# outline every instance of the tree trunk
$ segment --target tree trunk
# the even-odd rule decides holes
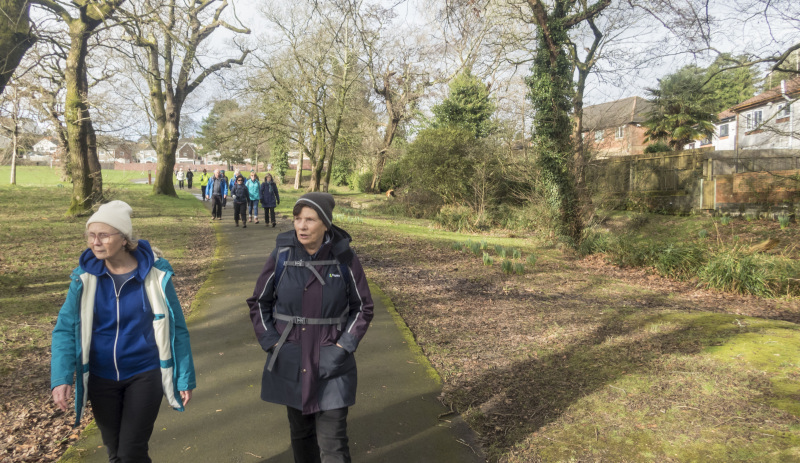
[[[312,174],[310,184],[307,191],[312,192],[320,191],[320,183],[321,175],[327,155],[327,145],[324,134],[324,125],[320,124],[320,128],[317,129],[317,132],[315,144],[317,155],[312,158]]]
[[[321,191],[325,192],[329,192],[329,186],[331,177],[332,165],[334,158],[334,151],[332,148],[328,160],[328,167],[325,173],[325,176],[323,180]]]
[[[89,168],[87,125],[84,118],[89,116],[86,101],[87,95],[83,92],[82,77],[86,75],[86,60],[88,39],[90,34],[87,25],[79,20],[73,20],[69,25],[71,42],[66,64],[65,75],[66,98],[64,115],[67,134],[67,152],[72,165],[72,175],[73,189],[71,201],[67,214],[75,216],[80,215],[91,209],[93,192],[93,183]]]
[[[371,185],[369,190],[374,193],[379,193],[380,186],[380,182],[385,165],[388,152],[401,120],[397,118],[392,117],[387,125],[387,130],[385,134],[381,149],[378,152]],[[387,99],[387,109],[389,110],[389,114],[392,114],[392,105]]]
[[[320,191],[320,187],[322,172],[326,155],[326,147],[324,144],[321,148],[322,153],[317,156],[317,161],[312,167],[312,171],[311,180],[307,191],[312,192]]]
[[[380,182],[385,165],[386,161],[386,154],[388,150],[384,148],[377,153],[377,157],[374,169],[372,182],[370,186],[370,192],[375,193],[379,193]]]
[[[596,25],[593,18],[586,20],[595,35],[591,46],[588,50],[584,63],[579,60],[576,47],[573,48],[575,64],[578,72],[578,77],[575,94],[573,101],[573,111],[575,123],[573,135],[573,142],[575,146],[575,154],[573,162],[573,177],[575,181],[579,206],[580,217],[585,220],[589,220],[593,212],[591,193],[586,185],[586,167],[588,163],[590,154],[587,150],[587,145],[582,137],[583,127],[583,101],[587,79],[595,63],[595,55],[604,35]]]
[[[586,145],[582,138],[582,120],[583,98],[586,80],[590,71],[579,70],[579,76],[574,99],[574,118],[575,124],[573,135],[575,150],[572,175],[575,180],[576,195],[579,203],[581,217],[586,218],[591,208],[592,200],[586,184],[585,172],[588,159],[588,154],[586,151]]]
[[[18,142],[18,134],[19,130],[17,121],[15,116],[14,124],[14,128],[12,136],[12,145],[11,162],[10,185],[16,185],[16,162]]]
[[[0,24],[0,95],[4,89],[27,50],[35,43],[36,37],[31,33],[29,17],[30,0],[0,0]]]
[[[86,128],[87,163],[92,186],[92,203],[95,204],[103,200],[103,187],[102,172],[97,149],[97,139],[91,118],[89,116],[88,106],[87,105],[84,121]],[[84,74],[83,85],[85,90],[84,94],[88,95],[88,80]]]
[[[569,112],[573,105],[573,93],[572,68],[567,57],[566,48],[569,38],[564,23],[564,10],[559,2],[551,18],[540,11],[536,19],[539,35],[532,76],[528,78],[529,94],[536,110],[533,133],[538,152],[538,163],[541,173],[542,191],[556,225],[557,233],[571,241],[571,245],[578,246],[582,233],[582,222],[580,217],[572,166],[575,152],[572,139],[573,127],[569,117]]]
[[[173,181],[173,177],[175,165],[175,156],[179,139],[179,117],[175,116],[175,111],[170,111],[170,106],[168,102],[167,107],[168,117],[164,124],[158,127],[157,134],[156,147],[158,160],[157,165],[157,170],[153,190],[154,194],[160,194],[177,197]]]
[[[294,187],[295,190],[302,188],[302,173],[303,167],[304,153],[302,148],[299,153],[298,161],[295,178]]]

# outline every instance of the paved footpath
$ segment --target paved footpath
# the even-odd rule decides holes
[[[198,386],[185,412],[176,412],[163,403],[150,444],[150,456],[156,463],[235,462],[292,463],[285,407],[260,401],[260,381],[266,355],[256,342],[245,299],[252,294],[256,279],[279,233],[291,228],[290,218],[279,218],[277,228],[265,227],[263,222],[243,228],[234,226],[231,208],[225,208],[222,220],[213,224],[222,243],[214,270],[200,292],[200,303],[188,321],[196,369]],[[447,411],[437,399],[442,390],[436,374],[414,343],[407,329],[378,288],[371,285],[376,315],[356,354],[359,372],[357,405],[351,407],[348,421],[351,453],[354,462],[453,463],[484,462],[470,430],[456,415],[444,415]],[[79,441],[62,461],[92,463],[109,461],[96,428]]]

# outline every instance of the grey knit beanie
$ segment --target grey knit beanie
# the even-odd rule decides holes
[[[100,222],[109,225],[119,231],[129,240],[132,238],[133,232],[131,217],[133,210],[126,202],[115,200],[101,205],[95,213],[90,218],[86,224],[87,228],[90,223]]]
[[[327,229],[331,229],[333,216],[332,214],[335,204],[334,198],[331,194],[322,192],[313,192],[305,194],[299,198],[294,207],[298,205],[309,206],[315,210],[325,225]]]

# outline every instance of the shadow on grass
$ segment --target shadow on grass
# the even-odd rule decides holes
[[[574,404],[586,397],[627,376],[639,374],[654,374],[666,356],[675,355],[694,356],[710,346],[720,345],[743,333],[756,331],[737,325],[735,315],[703,314],[680,314],[675,316],[684,323],[674,324],[669,315],[655,315],[643,317],[619,316],[608,319],[581,342],[567,346],[542,357],[516,362],[506,369],[491,369],[474,380],[455,385],[445,392],[445,398],[458,410],[463,413],[473,428],[481,434],[489,454],[495,459],[512,451],[529,436],[557,420]],[[769,381],[764,381],[760,385],[750,384],[751,387],[761,388],[764,396],[770,396]],[[658,327],[665,323],[671,325],[667,332],[659,333]]]

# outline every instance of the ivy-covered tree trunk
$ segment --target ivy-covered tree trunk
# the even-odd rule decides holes
[[[10,79],[25,53],[34,43],[37,38],[31,33],[29,16],[30,0],[0,0],[0,37],[0,94],[2,94],[6,85]]]
[[[537,27],[538,39],[536,56],[533,63],[532,74],[526,81],[535,111],[533,126],[533,141],[538,153],[538,161],[541,177],[541,189],[556,224],[556,232],[570,241],[574,247],[580,242],[583,227],[577,181],[583,177],[582,164],[576,169],[576,156],[582,156],[578,149],[579,135],[573,135],[573,127],[569,110],[582,108],[582,91],[575,102],[573,73],[576,66],[587,72],[591,67],[593,50],[585,63],[576,63],[577,56],[569,57],[570,39],[568,35],[570,28],[588,20],[597,40],[598,30],[591,21],[610,5],[611,0],[597,0],[594,4],[588,1],[556,0],[549,2],[542,0],[526,0],[532,11],[532,21]]]
[[[533,143],[538,153],[538,162],[541,178],[541,190],[556,224],[556,232],[575,244],[580,241],[582,226],[572,166],[575,149],[572,136],[573,126],[569,114],[573,104],[573,93],[572,66],[567,53],[568,30],[564,25],[565,10],[563,1],[558,1],[544,27],[540,26],[536,57],[533,62],[532,75],[526,81],[533,106],[536,110],[533,122]]]

